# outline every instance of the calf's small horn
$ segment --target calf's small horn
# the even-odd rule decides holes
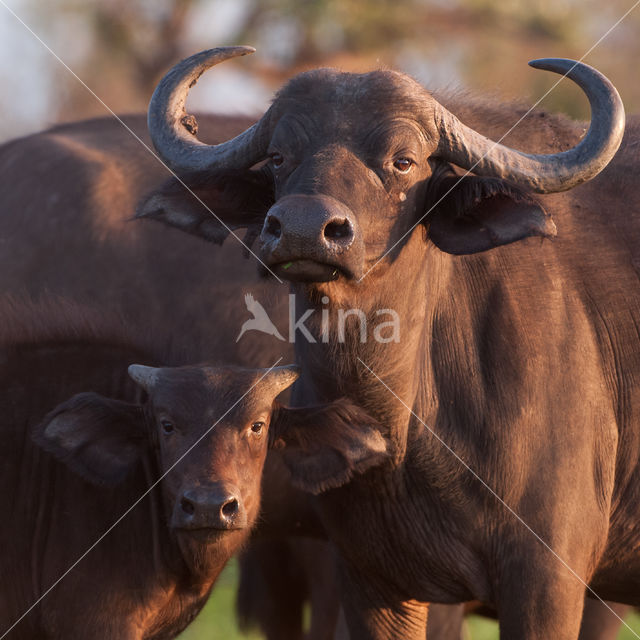
[[[270,383],[273,393],[276,395],[283,391],[295,382],[298,378],[300,374],[300,368],[295,365],[284,365],[266,369],[258,370],[265,382]]]
[[[154,367],[146,366],[137,364],[133,364],[128,367],[128,373],[131,378],[144,389],[149,393],[157,383],[159,375],[159,369]]]

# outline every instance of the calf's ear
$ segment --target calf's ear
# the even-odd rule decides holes
[[[199,172],[186,175],[179,180],[175,178],[169,180],[157,190],[146,196],[137,207],[136,217],[156,220],[168,225],[218,244],[222,243],[231,230],[244,228],[248,230],[247,245],[251,243],[260,233],[266,212],[274,202],[272,181],[264,170],[249,170],[244,172],[213,178],[209,173]]]
[[[316,495],[328,490],[337,488],[349,482],[355,474],[363,473],[369,469],[382,463],[387,457],[387,443],[381,433],[379,424],[363,410],[346,398],[328,404],[303,408],[291,408],[279,406],[275,410],[270,431],[273,447],[282,450],[283,459],[291,474],[292,484],[302,490]]]
[[[473,254],[533,236],[548,238],[556,236],[556,227],[551,217],[535,199],[521,188],[499,179],[473,176],[458,177],[449,166],[437,167],[430,179],[427,194],[427,210],[433,206],[433,210],[425,219],[429,237],[442,251],[453,254]]]
[[[141,406],[110,399],[92,392],[77,394],[50,412],[41,424],[34,429],[32,436],[35,443],[56,457],[73,471],[89,481],[99,485],[114,486],[121,482],[135,466],[145,446],[144,412]]]

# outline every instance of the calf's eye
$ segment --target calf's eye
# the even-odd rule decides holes
[[[404,174],[408,173],[413,165],[413,161],[408,158],[399,158],[394,161],[393,165],[395,169],[399,172]]]
[[[160,424],[161,424],[162,431],[166,434],[170,434],[174,431],[174,427],[173,423],[167,420],[162,420]]]
[[[279,153],[274,153],[272,154],[271,155],[271,159],[272,163],[275,168],[279,168],[284,162],[284,157]]]
[[[265,423],[261,421],[257,421],[253,423],[252,422],[251,429],[252,433],[256,435],[260,435],[262,434]]]

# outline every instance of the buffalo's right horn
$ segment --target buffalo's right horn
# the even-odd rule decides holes
[[[148,127],[153,144],[164,162],[177,173],[185,173],[206,170],[215,172],[218,167],[222,170],[245,169],[265,158],[268,141],[264,118],[235,138],[217,145],[208,145],[201,142],[187,129],[189,121],[185,108],[185,104],[189,90],[197,81],[204,71],[215,65],[235,57],[255,52],[252,47],[238,46],[217,48],[198,53],[177,64],[163,77],[153,94],[148,111]]]

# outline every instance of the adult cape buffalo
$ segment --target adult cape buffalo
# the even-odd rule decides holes
[[[210,209],[220,211],[222,188],[234,194],[233,215],[222,216],[229,226],[248,229],[265,264],[290,284],[312,340],[298,339],[295,350],[303,372],[293,391],[294,403],[326,402],[347,394],[378,420],[389,443],[392,459],[335,490],[321,479],[326,460],[318,458],[313,477],[293,473],[295,483],[316,495],[320,515],[339,553],[346,619],[353,638],[424,638],[428,601],[455,602],[474,598],[497,606],[502,639],[578,638],[586,583],[599,597],[640,604],[638,536],[640,434],[635,426],[640,399],[633,386],[640,375],[638,253],[638,120],[632,120],[616,160],[611,161],[623,138],[624,114],[619,95],[606,78],[586,65],[556,59],[537,61],[532,66],[566,74],[582,88],[591,102],[592,120],[586,136],[582,124],[538,111],[468,99],[449,99],[448,109],[408,76],[387,70],[358,75],[324,69],[303,73],[286,84],[260,121],[235,139],[213,147],[198,142],[183,108],[188,90],[207,67],[253,50],[240,47],[209,50],[178,64],[159,84],[149,108],[150,134],[160,154]],[[212,225],[209,212],[174,180],[143,203],[140,214],[221,242],[227,230]],[[395,309],[401,322],[400,339],[363,334],[356,323],[343,337],[333,330],[345,309],[359,309],[368,321],[381,309]],[[504,146],[490,142],[516,122]],[[457,167],[475,172],[458,177]]]

